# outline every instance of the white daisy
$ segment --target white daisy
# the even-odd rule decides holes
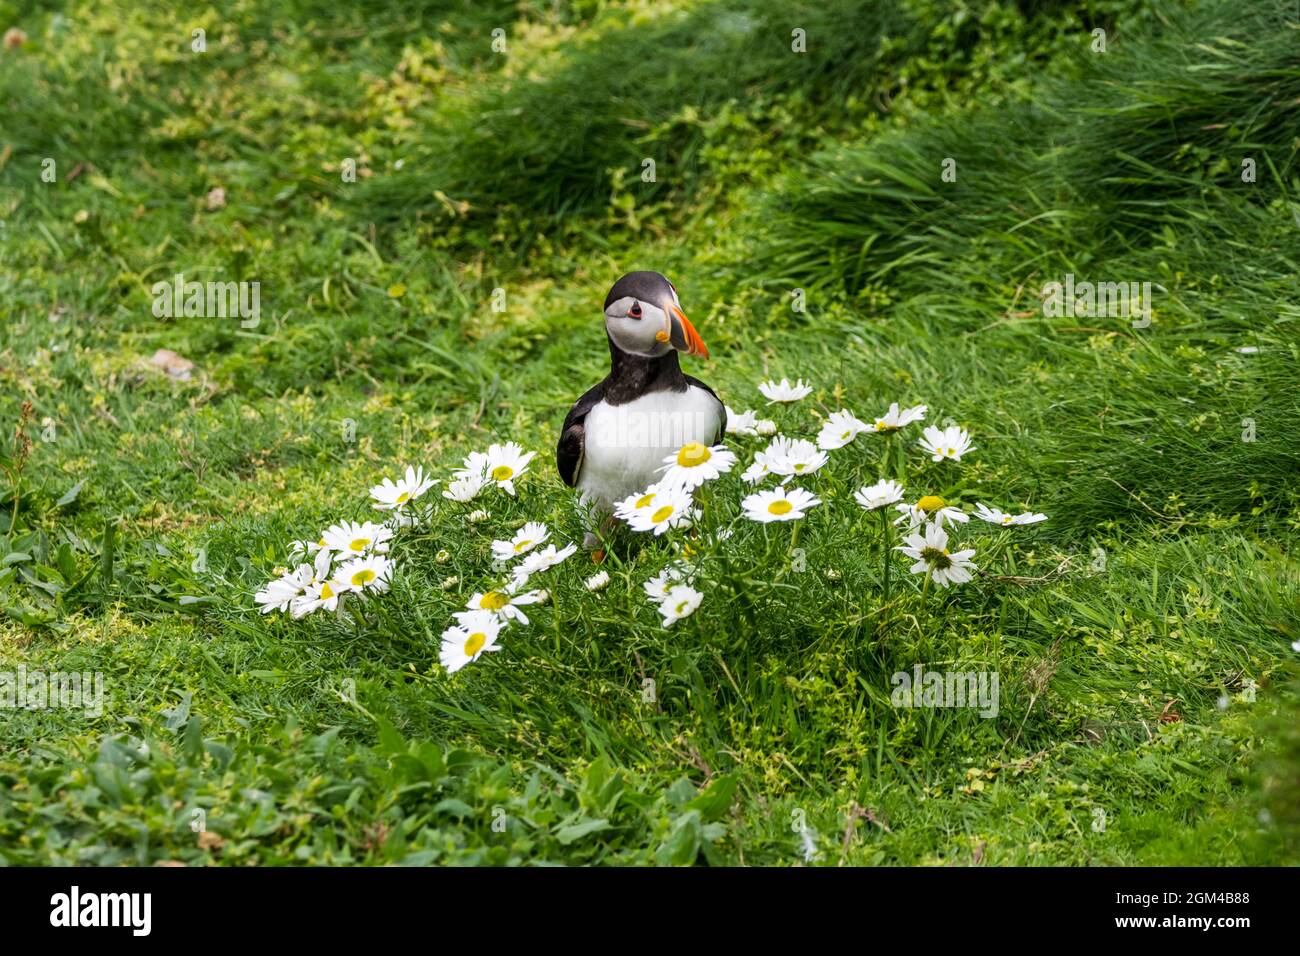
[[[558,550],[553,543],[542,550],[527,554],[520,563],[516,565],[512,573],[512,577],[516,588],[520,587],[534,574],[548,569],[561,563],[577,551],[577,547],[574,543]]]
[[[614,514],[619,520],[629,521],[632,515],[641,510],[647,508],[656,501],[661,492],[660,485],[657,483],[652,485],[643,492],[631,495],[615,504]]]
[[[601,571],[596,574],[586,579],[585,584],[586,589],[593,592],[601,590],[607,586],[610,582],[610,574],[606,571]]]
[[[928,409],[927,405],[920,405],[900,410],[899,403],[892,403],[884,416],[876,418],[874,422],[874,427],[877,432],[894,432],[916,421],[923,420]]]
[[[442,634],[442,644],[439,656],[440,662],[451,674],[477,659],[485,652],[500,650],[496,643],[503,625],[501,621],[491,613],[481,611],[470,613],[456,625],[448,627]]]
[[[314,577],[312,564],[302,563],[293,570],[268,583],[265,587],[254,595],[255,602],[260,605],[261,613],[266,614],[275,611],[284,612],[288,610],[292,602],[301,596]]]
[[[322,538],[325,549],[345,555],[354,556],[371,553],[382,554],[388,552],[388,541],[393,537],[393,530],[381,524],[370,522],[360,523],[345,521],[331,526],[325,531]]]
[[[774,490],[758,492],[745,498],[741,503],[746,518],[763,523],[794,520],[804,517],[807,510],[821,503],[819,499],[803,489],[793,488],[788,491],[782,486]]]
[[[388,590],[394,563],[382,555],[372,555],[348,561],[339,568],[334,577],[335,587],[341,590],[355,591],[360,593],[373,592],[381,593]]]
[[[370,495],[376,502],[373,507],[380,510],[399,510],[422,495],[435,483],[434,479],[426,477],[422,467],[414,468],[407,465],[403,477],[395,482],[386,477],[381,483],[370,489]]]
[[[545,542],[549,537],[549,531],[545,523],[535,522],[526,523],[510,540],[496,540],[492,542],[491,547],[494,559],[508,561],[526,553]]]
[[[768,437],[776,434],[777,428],[775,421],[770,419],[761,419],[756,422],[755,427],[756,432],[759,436]]]
[[[486,481],[482,474],[469,473],[465,474],[458,473],[457,477],[449,483],[447,489],[443,491],[443,496],[451,500],[463,503],[473,500],[484,488]]]
[[[894,503],[901,501],[904,495],[904,489],[902,485],[891,479],[885,479],[873,485],[861,488],[855,494],[855,499],[860,506],[869,511],[873,511]]]
[[[800,476],[810,474],[820,469],[828,460],[827,454],[810,441],[802,439],[784,439],[785,444],[777,450],[773,451],[782,439],[779,438],[770,445],[767,461],[769,470],[776,474],[784,476]]]
[[[521,446],[514,442],[508,442],[504,444],[494,444],[489,447],[484,464],[484,477],[512,496],[515,494],[513,481],[527,472],[529,462],[535,457],[536,452],[524,452]]]
[[[788,475],[789,471],[778,472],[776,466],[788,456],[794,443],[792,439],[777,434],[765,449],[755,453],[754,462],[741,476],[746,482],[755,483],[770,474],[782,473]],[[779,467],[786,468],[783,464]]]
[[[948,548],[949,539],[947,533],[937,521],[926,526],[924,533],[911,533],[904,544],[895,548],[916,561],[910,569],[912,573],[927,573],[936,584],[942,587],[968,582],[972,576],[971,572],[976,569],[971,560],[975,552],[973,548],[951,553]]]
[[[894,522],[895,526],[908,523],[911,531],[928,521],[941,525],[945,523],[965,523],[969,521],[969,516],[959,509],[947,506],[943,499],[934,495],[927,495],[918,500],[916,504],[899,503],[895,509],[901,514]]]
[[[670,565],[662,570],[653,578],[645,582],[643,587],[648,596],[657,601],[666,598],[671,589],[679,583],[685,580],[686,574],[685,569],[678,565]]]
[[[344,591],[337,583],[327,580],[312,583],[307,586],[303,594],[292,603],[291,610],[293,617],[300,618],[320,608],[330,611],[336,610],[340,598]]]
[[[291,614],[298,619],[319,608],[332,611],[337,608],[340,597],[344,589],[331,579],[333,553],[325,547],[316,553],[311,580],[304,588],[303,593],[291,603]]]
[[[666,487],[678,487],[689,491],[731,470],[736,461],[736,455],[723,445],[707,446],[695,441],[684,445],[675,453],[664,458],[663,476],[659,484]]]
[[[655,490],[651,501],[645,505],[634,509],[624,519],[632,530],[640,532],[653,531],[655,535],[661,535],[670,528],[679,527],[689,524],[692,517],[690,492],[680,487],[660,487]]]
[[[970,443],[970,437],[967,431],[959,426],[952,426],[942,429],[930,425],[924,430],[923,437],[917,441],[932,457],[932,461],[937,462],[947,459],[959,461],[963,455],[974,448]]]
[[[324,537],[322,536],[314,541],[300,540],[296,540],[290,543],[289,550],[289,558],[294,559],[304,557],[314,557],[325,545]]]
[[[672,587],[659,604],[659,611],[663,618],[663,625],[668,628],[675,622],[691,615],[700,605],[703,599],[703,594],[686,584],[679,584]]]
[[[838,449],[850,443],[856,436],[870,427],[847,410],[840,410],[829,416],[822,426],[817,439],[817,446],[824,450]]]
[[[726,414],[726,433],[746,437],[752,437],[757,435],[757,420],[756,413],[752,410],[747,410],[740,414],[729,407],[724,406]]]
[[[316,559],[312,567],[312,577],[305,586],[302,593],[291,602],[289,609],[295,618],[301,618],[320,607],[330,611],[338,607],[338,599],[343,590],[330,579],[330,568],[333,563],[333,553],[326,548],[316,551]]]
[[[801,400],[812,392],[812,386],[799,379],[793,386],[787,378],[782,378],[779,383],[768,380],[759,383],[758,388],[763,395],[769,399],[769,403],[789,403]]]
[[[542,592],[536,590],[519,593],[520,583],[511,582],[503,588],[474,593],[467,604],[467,610],[453,614],[456,619],[463,621],[466,617],[479,612],[487,612],[506,620],[516,621],[522,625],[529,625],[529,619],[518,607],[538,603],[542,598]]]
[[[1012,515],[995,508],[991,508],[981,503],[977,503],[975,507],[975,517],[990,523],[1004,526],[1025,525],[1047,520],[1047,515],[1030,512],[1025,512],[1018,515]]]

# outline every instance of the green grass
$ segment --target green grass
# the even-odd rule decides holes
[[[803,863],[811,840],[816,864],[1278,864],[1298,858],[1295,651],[1300,622],[1297,352],[1298,33],[1293,3],[975,3],[403,3],[378,14],[329,4],[244,2],[190,19],[158,6],[64,2],[54,13],[0,0],[0,27],[18,23],[29,42],[0,56],[0,417],[5,437],[0,478],[0,670],[102,671],[110,698],[101,716],[60,708],[5,711],[0,722],[0,861],[8,863]],[[1017,535],[966,528],[984,575],[957,590],[927,593],[896,563],[891,603],[883,605],[875,522],[853,505],[851,492],[880,469],[874,435],[861,437],[807,484],[827,501],[802,522],[793,556],[788,527],[743,525],[720,547],[694,540],[705,602],[667,631],[640,589],[691,538],[619,536],[606,563],[611,586],[589,595],[584,553],[545,575],[553,600],[504,635],[504,649],[450,676],[437,664],[438,636],[469,595],[492,581],[489,544],[527,520],[546,520],[563,543],[581,531],[549,456],[565,410],[606,368],[598,307],[615,276],[638,267],[669,274],[715,358],[693,368],[735,409],[759,406],[759,378],[803,375],[817,391],[778,418],[805,437],[840,406],[869,418],[899,400],[969,427],[978,449],[957,466],[910,457],[910,488],[1051,515]],[[439,497],[433,522],[402,537],[394,591],[351,618],[259,616],[251,600],[298,537],[370,512],[366,489],[411,462],[446,477],[468,451],[510,438],[541,453],[514,498],[487,496],[484,522]],[[1066,274],[1157,286],[1150,328],[1112,317],[1046,318],[1038,291]],[[890,675],[915,666],[999,673],[999,714],[892,707]],[[150,285],[180,272],[188,279],[261,281],[262,322],[152,316]],[[177,382],[149,364],[160,347],[195,361],[193,378]],[[731,520],[742,483],[720,481],[708,520]],[[10,438],[27,402],[31,450],[19,469]],[[189,51],[193,27],[207,29],[207,53]],[[1093,28],[1107,30],[1108,53],[1090,53]],[[789,51],[793,28],[807,30],[808,53]],[[341,181],[343,159],[358,158],[358,182]],[[645,156],[657,159],[657,183],[639,179]],[[1240,181],[1244,156],[1257,160],[1257,182]],[[957,182],[939,178],[944,157],[957,159]],[[507,30],[507,55],[491,52],[495,28]],[[734,439],[743,465],[761,443]]]

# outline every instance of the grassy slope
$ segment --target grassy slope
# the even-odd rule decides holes
[[[1297,574],[1286,542],[1300,520],[1287,422],[1294,422],[1296,160],[1294,26],[1269,2],[1249,16],[1119,4],[1050,5],[1028,22],[1009,4],[956,13],[946,4],[745,5],[722,2],[685,6],[413,3],[378,20],[331,6],[242,4],[208,29],[209,53],[189,53],[190,22],[160,11],[68,4],[61,20],[0,6],[32,39],[0,60],[8,157],[0,172],[3,421],[27,398],[55,429],[29,462],[13,549],[31,554],[4,584],[0,661],[106,673],[112,704],[97,720],[58,710],[7,714],[0,731],[0,856],[13,861],[689,861],[798,862],[803,850],[790,821],[806,817],[825,862],[1276,862],[1295,858],[1294,809],[1276,801],[1297,765],[1266,753],[1290,705],[1281,685],[1297,628]],[[850,458],[819,487],[832,503],[802,529],[807,570],[789,564],[780,535],[747,528],[709,567],[711,595],[697,616],[665,633],[638,588],[669,556],[664,544],[623,549],[608,565],[615,582],[598,599],[585,594],[577,561],[555,574],[554,601],[498,655],[449,680],[436,664],[436,634],[486,572],[487,544],[527,516],[576,532],[566,495],[546,465],[478,526],[452,507],[408,548],[395,596],[365,630],[327,619],[294,623],[257,617],[248,598],[294,539],[340,515],[364,515],[366,487],[407,460],[445,472],[470,448],[510,436],[544,453],[576,386],[603,373],[594,304],[613,274],[637,266],[671,274],[717,358],[704,373],[735,408],[753,405],[760,374],[812,376],[819,391],[786,419],[805,431],[842,403],[862,414],[908,399],[970,425],[981,450],[960,472],[925,472],[950,497],[1032,505],[1053,517],[992,569],[1037,577],[1070,560],[1070,573],[1034,588],[985,579],[940,601],[906,594],[899,623],[882,634],[872,537],[846,496],[873,464]],[[1064,271],[1161,283],[1154,327],[1138,334],[1113,320],[1044,320],[1034,309],[1037,286]],[[148,285],[181,270],[190,278],[256,277],[263,282],[263,325],[151,317]],[[888,676],[917,662],[1002,674],[1001,714],[892,709]],[[54,600],[22,575],[64,545],[80,588]],[[146,367],[158,346],[193,357],[201,374],[176,384]],[[888,828],[864,822],[841,854],[846,812],[868,806]],[[1261,160],[1252,192],[1233,180],[1244,149]],[[938,158],[959,157],[957,189],[937,183]],[[791,26],[809,29],[809,54],[786,55]],[[489,31],[509,26],[510,56],[491,56]],[[195,845],[194,808],[224,840]],[[363,156],[360,183],[338,181],[343,157]],[[1086,53],[1094,25],[1112,38],[1105,58]],[[638,84],[626,64],[651,64],[663,83]],[[790,313],[787,290],[808,288],[810,312]],[[639,183],[644,155],[658,157],[659,183]],[[58,159],[59,182],[39,182],[42,157]],[[107,525],[117,529],[111,571],[102,564]],[[1259,442],[1240,442],[1241,418],[1256,419]],[[219,185],[228,205],[208,212],[202,197]],[[496,285],[510,295],[504,314],[488,307]]]

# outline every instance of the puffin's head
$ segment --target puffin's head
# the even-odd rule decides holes
[[[673,349],[707,358],[709,353],[702,340],[681,309],[675,288],[665,276],[653,271],[637,271],[622,276],[609,291],[604,308],[606,329],[612,342],[623,352],[653,358],[663,356]]]

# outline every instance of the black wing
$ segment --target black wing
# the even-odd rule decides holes
[[[572,488],[576,486],[582,464],[585,434],[585,419],[589,412],[603,398],[605,382],[602,382],[585,393],[569,411],[563,423],[560,437],[557,445],[556,456],[557,469],[564,483]]]
[[[719,431],[714,442],[715,444],[721,442],[726,433],[727,418],[725,405],[708,385],[696,378],[689,376],[683,376],[688,384],[698,387],[706,391],[718,402],[720,419]]]

